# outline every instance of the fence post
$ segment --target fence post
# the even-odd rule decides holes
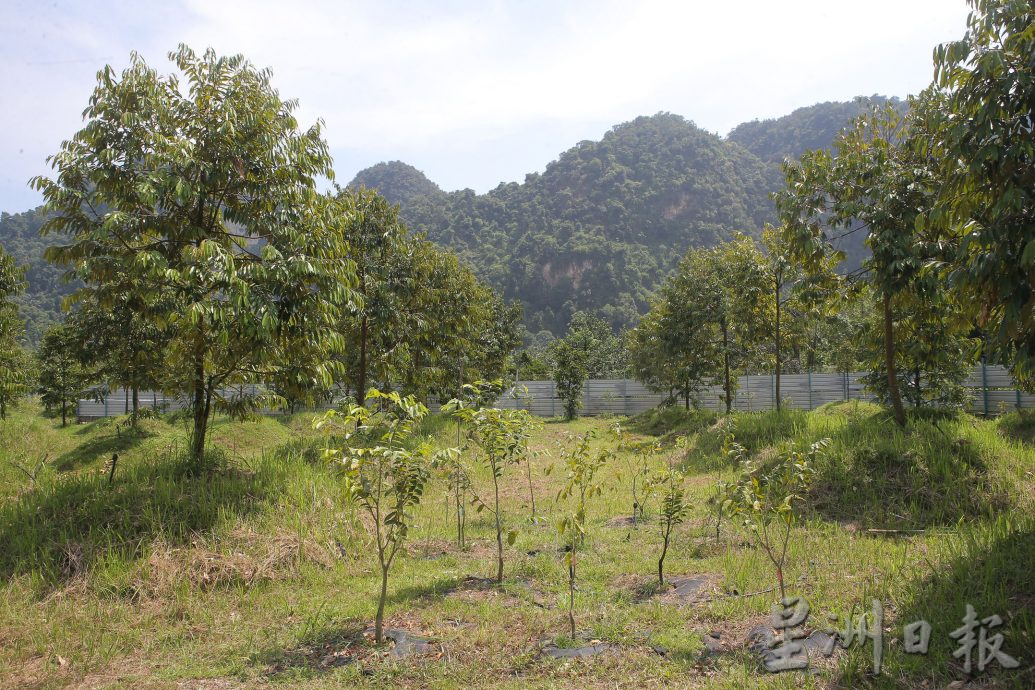
[[[982,357],[981,364],[982,377],[983,399],[983,410],[985,417],[989,416],[988,404],[989,400],[987,380],[987,369],[985,359]]]

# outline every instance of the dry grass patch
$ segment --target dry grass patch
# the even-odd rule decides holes
[[[148,558],[140,568],[131,586],[137,595],[146,599],[159,599],[169,596],[181,582],[187,582],[192,589],[204,590],[242,586],[250,587],[263,582],[296,577],[301,563],[312,563],[324,568],[331,568],[335,560],[330,548],[310,538],[301,538],[296,534],[280,531],[273,535],[265,535],[248,528],[238,528],[221,545],[215,538],[198,536],[187,546],[172,546],[160,539],[153,544]]]

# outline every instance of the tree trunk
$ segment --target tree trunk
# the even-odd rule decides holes
[[[458,505],[458,509],[460,516],[460,525],[461,547],[462,549],[466,549],[466,506],[467,502],[466,497],[466,489],[462,484],[460,487],[460,502]]]
[[[727,416],[731,413],[732,405],[732,388],[730,366],[728,331],[727,327],[724,323],[721,327],[723,340],[724,378],[725,404]]]
[[[418,374],[422,366],[422,349],[418,346],[414,355],[413,363],[407,376],[408,380],[408,393],[420,398],[426,397],[422,392],[417,390]]]
[[[387,564],[382,563],[381,567],[382,575],[379,602],[375,619],[375,643],[380,644],[383,642],[383,625],[384,613],[387,596],[388,568]]]
[[[639,511],[639,506],[637,490],[637,475],[634,473],[632,477],[632,521],[634,525],[636,523]]]
[[[658,562],[658,569],[659,587],[663,587],[664,585],[663,566],[669,544],[670,532],[670,528],[665,531],[662,552]]]
[[[495,495],[495,515],[497,548],[497,583],[502,584],[504,572],[503,549],[502,530],[500,512],[498,478],[493,468],[494,487]]]
[[[919,366],[917,366],[914,371],[914,381],[913,400],[914,408],[919,408],[923,400],[921,393],[921,372]]]
[[[569,569],[569,610],[568,615],[570,627],[570,637],[574,641],[576,634],[575,618],[573,614],[576,571],[576,539],[573,538],[571,546]]]
[[[894,419],[899,426],[904,428],[906,424],[906,417],[902,402],[898,384],[895,360],[894,328],[893,323],[890,294],[885,293],[883,299],[885,363],[887,371],[888,392],[893,411]]]
[[[195,468],[200,468],[203,462],[207,429],[208,415],[206,400],[206,389],[204,336],[199,333],[195,342],[193,385],[194,389],[193,402],[193,431],[190,460]]]
[[[133,422],[134,427],[137,421],[137,416],[139,412],[139,388],[136,384],[132,388],[132,402]]]
[[[368,321],[366,313],[367,306],[364,303],[360,332],[360,349],[359,368],[357,380],[357,397],[360,405],[365,405],[367,364],[367,351]],[[365,272],[360,274],[360,293],[366,298]]]
[[[62,397],[61,405],[62,423],[62,427],[67,426],[67,400]]]
[[[777,412],[781,412],[781,330],[781,314],[780,291],[780,282],[778,277],[775,282],[775,385],[775,407]]]
[[[461,485],[463,478],[458,461],[455,470],[455,492],[457,527],[457,546],[462,549],[465,547],[464,530],[465,523],[464,508],[464,503],[466,497],[462,496]],[[461,423],[458,418],[456,428],[457,448],[462,447],[461,438]]]
[[[367,349],[367,341],[368,325],[366,316],[364,315],[361,321],[360,346],[360,352],[357,393],[359,398],[359,402],[361,405],[365,403],[366,389]]]
[[[454,495],[456,506],[457,536],[457,547],[463,549],[463,531],[461,518],[462,510],[460,491],[460,482],[459,471],[457,471],[456,481],[454,487]]]
[[[716,523],[715,528],[715,539],[717,545],[720,539],[720,533],[722,514],[722,507],[723,503],[720,499],[717,503]]]
[[[527,469],[530,494],[531,508],[531,518],[534,524],[536,518],[536,509],[534,491],[531,469],[531,463],[530,458],[526,456],[526,465]]]

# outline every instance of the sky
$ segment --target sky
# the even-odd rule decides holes
[[[969,8],[966,0],[729,0],[720,3],[700,0],[461,0],[357,2],[353,0],[169,0],[165,2],[93,0],[89,2],[3,0],[0,4],[0,94],[0,210],[14,213],[39,205],[41,197],[27,185],[32,176],[51,172],[46,159],[83,126],[82,115],[102,67],[125,68],[133,50],[164,74],[174,69],[166,56],[182,41],[199,52],[210,46],[222,54],[241,53],[259,67],[270,67],[281,97],[298,99],[301,125],[323,118],[339,182],[346,183],[360,170],[381,161],[402,160],[417,167],[446,190],[469,188],[482,192],[540,170],[579,141],[599,138],[615,124],[663,111],[681,115],[722,136],[740,122],[777,117],[813,103],[877,94],[902,97],[922,90],[932,79],[932,50],[937,44],[962,37]]]

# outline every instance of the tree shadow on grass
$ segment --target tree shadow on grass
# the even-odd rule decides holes
[[[291,440],[278,447],[278,452],[295,456],[310,465],[314,465],[319,466],[327,463],[325,456],[325,449],[329,443],[326,440],[318,438],[301,438]],[[331,447],[333,447],[335,442],[331,441]]]
[[[396,604],[427,600],[444,596],[463,588],[468,584],[464,577],[450,577],[440,578],[430,581],[396,587],[392,587],[391,575],[389,575],[389,591],[386,601],[390,604]]]
[[[293,677],[310,677],[331,671],[335,668],[352,663],[354,651],[358,651],[365,646],[363,634],[367,626],[366,622],[356,617],[343,620],[327,621],[324,625],[307,627],[289,648],[275,647],[253,654],[251,662],[266,668],[269,675],[278,676],[289,674]]]
[[[1017,411],[1005,415],[999,418],[997,424],[1000,434],[1011,440],[1028,445],[1035,445],[1035,411]]]
[[[733,419],[732,432],[737,443],[745,447],[749,457],[756,458],[765,454],[771,448],[801,436],[807,424],[807,412],[785,409],[778,412],[774,411],[737,413]],[[722,418],[712,415],[710,425],[698,429],[697,433],[690,438],[681,466],[684,471],[693,475],[727,469],[731,467],[723,452],[723,445],[727,428]]]
[[[809,413],[803,410],[783,408],[778,412],[774,410],[769,411],[741,413],[737,415],[733,431],[737,441],[746,447],[750,453],[755,453],[765,448],[799,437],[807,426]]]
[[[107,475],[92,473],[60,476],[37,484],[33,490],[0,507],[0,578],[31,574],[44,588],[59,585],[90,570],[94,564],[107,559],[134,559],[140,557],[157,537],[172,545],[189,543],[193,536],[206,533],[229,520],[236,520],[260,510],[286,485],[291,468],[289,462],[272,458],[246,473],[234,468],[217,469],[192,477],[181,459],[170,457],[136,462],[121,470],[110,486]],[[213,457],[213,467],[226,467]]]
[[[704,430],[713,424],[719,416],[715,413],[707,410],[689,410],[676,406],[658,406],[630,418],[626,424],[629,430],[636,434],[658,437],[664,442],[673,438],[678,435],[691,434]]]
[[[98,460],[110,460],[112,454],[117,453],[121,454],[137,446],[147,439],[156,435],[151,432],[139,429],[128,429],[117,432],[113,429],[110,433],[94,438],[59,456],[54,460],[53,467],[59,471],[68,471],[77,469],[90,464]]]
[[[832,520],[855,522],[864,527],[910,529],[955,525],[961,518],[990,517],[1010,507],[1010,497],[995,486],[977,444],[959,433],[958,427],[919,415],[911,416],[908,428],[902,431],[884,412],[851,420],[830,437],[832,442],[816,465],[817,474],[810,492],[812,506],[819,515]]]
[[[987,629],[988,638],[1002,632],[1003,640],[1001,650],[1021,662],[1017,669],[1004,669],[995,661],[978,673],[977,644],[972,655],[974,687],[1035,688],[1035,527],[1035,519],[1027,517],[1020,520],[1002,518],[962,528],[958,539],[948,545],[948,558],[934,573],[909,583],[904,603],[897,610],[896,624],[885,638],[886,656],[881,676],[874,678],[864,676],[872,662],[843,665],[837,687],[947,687],[951,681],[968,681],[962,660],[952,656],[961,646],[949,634],[963,626],[969,603],[980,621],[997,614],[1004,621],[1001,626]],[[930,647],[927,655],[902,653],[903,626],[921,620],[931,624]],[[894,637],[900,643],[888,645],[888,637]]]

